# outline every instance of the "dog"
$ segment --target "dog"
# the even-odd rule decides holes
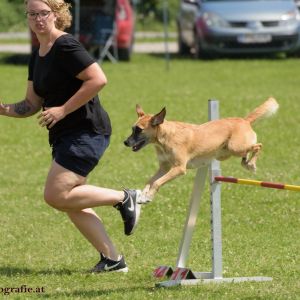
[[[135,153],[150,143],[154,144],[159,162],[159,169],[155,174],[147,183],[138,201],[140,203],[146,203],[152,201],[155,194],[161,186],[173,179],[186,173],[187,169],[203,167],[208,164],[214,159],[221,161],[227,160],[232,156],[241,157],[241,165],[248,170],[255,172],[257,159],[262,148],[262,144],[257,142],[257,136],[252,127],[255,122],[273,115],[278,110],[279,105],[275,99],[271,97],[261,105],[256,108],[244,118],[227,118],[210,121],[199,125],[173,121],[168,121],[165,119],[166,111],[165,107],[158,113],[154,115],[144,113],[140,105],[136,104],[136,110],[138,119],[132,128],[132,133],[124,142],[125,146],[130,147]]]

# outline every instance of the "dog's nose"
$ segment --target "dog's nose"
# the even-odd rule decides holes
[[[125,140],[124,143],[124,145],[128,147],[129,145],[129,144],[128,140]]]

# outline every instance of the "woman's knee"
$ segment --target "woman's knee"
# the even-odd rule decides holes
[[[44,190],[44,199],[47,204],[56,209],[63,211],[68,211],[67,202],[68,193],[72,190],[72,188],[80,183],[78,177],[71,172],[61,166],[54,161],[53,161],[52,165],[49,171]]]
[[[55,193],[54,191],[48,190],[47,187],[44,191],[44,199],[47,204],[52,207],[56,209],[61,211],[65,211],[65,209],[64,204],[66,199],[65,198],[63,195]]]

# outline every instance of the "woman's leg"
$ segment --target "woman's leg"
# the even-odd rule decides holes
[[[67,212],[68,216],[78,229],[83,235],[96,249],[99,253],[103,253],[105,256],[113,260],[118,260],[118,254],[112,242],[107,234],[103,225],[100,219],[95,212],[91,209],[85,209],[81,211],[77,211]]]
[[[109,205],[112,206],[117,204],[123,200],[125,195],[123,191],[119,191],[111,189],[103,188],[85,184],[86,178],[64,168],[54,161],[53,162],[46,181],[44,196],[47,203],[58,209],[69,211],[72,210],[78,211],[87,208]]]
[[[100,219],[94,211],[90,208],[77,208],[73,209],[60,209],[66,212],[73,223],[88,241],[95,247],[97,251],[114,260],[117,260],[118,256],[116,249],[108,236]],[[45,187],[45,200],[52,206],[59,209],[61,205],[60,201],[64,201],[73,189],[85,186],[86,178],[69,171],[59,165],[53,161],[51,168],[48,175]],[[113,205],[124,199],[124,193],[122,192],[108,190],[107,196],[103,192],[103,205]],[[102,192],[97,201],[98,205],[101,204],[101,200]],[[86,197],[83,192],[82,197]]]
[[[125,201],[124,191],[118,191],[94,186],[86,185],[86,178],[72,172],[64,168],[53,161],[46,181],[44,194],[45,200],[48,204],[57,209],[66,212],[75,225],[86,238],[97,250],[102,252],[105,256],[114,260],[117,258],[117,252],[109,238],[100,219],[90,207],[109,205],[119,205],[118,209],[120,210],[124,223],[125,234],[132,234],[138,221],[139,213],[139,208],[135,203],[133,208],[130,203],[132,203],[132,199],[127,196]]]

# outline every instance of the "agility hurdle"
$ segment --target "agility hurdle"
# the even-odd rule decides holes
[[[249,281],[271,281],[272,277],[264,277],[260,276],[252,277],[243,277],[223,278],[222,271],[222,237],[221,214],[221,183],[215,179],[226,178],[221,176],[220,162],[214,159],[208,166],[204,166],[198,169],[194,180],[194,184],[192,193],[181,240],[175,269],[170,266],[159,266],[153,271],[153,276],[157,278],[162,278],[167,276],[171,279],[157,283],[156,286],[161,287],[170,287],[178,285],[191,285],[211,283],[222,283],[226,282],[233,283]],[[199,210],[201,197],[205,187],[205,182],[209,172],[210,193],[211,217],[211,242],[212,246],[211,255],[211,270],[207,272],[196,272],[186,267],[191,241]],[[208,100],[208,110],[209,120],[219,119],[219,102],[216,100]]]
[[[248,179],[241,179],[237,178],[220,176],[216,176],[215,179],[216,181],[220,182],[233,183],[247,185],[252,185],[259,186],[267,188],[280,189],[295,191],[300,191],[300,186],[286,184],[269,182],[260,181]]]

